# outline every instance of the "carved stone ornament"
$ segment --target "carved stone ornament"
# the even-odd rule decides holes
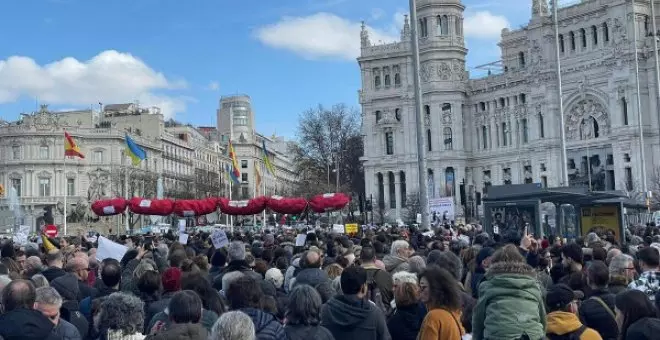
[[[462,62],[458,60],[454,60],[453,65],[453,72],[452,72],[455,76],[457,80],[461,80],[462,81],[466,79],[466,76],[464,66]]]
[[[609,134],[610,126],[610,119],[604,106],[598,101],[592,97],[586,97],[572,106],[567,115],[565,124],[565,130],[567,139],[572,140],[576,140],[593,138],[595,133],[594,128],[598,126],[599,138]],[[594,120],[596,124],[594,126]]]
[[[440,63],[437,69],[437,73],[438,77],[442,80],[450,80],[452,75],[452,71],[450,65],[445,62],[441,62],[443,63]]]
[[[430,81],[433,75],[434,66],[429,63],[426,63],[421,66],[420,71],[420,76],[422,80],[422,81],[426,82]]]
[[[87,173],[90,182],[88,190],[88,201],[94,201],[104,197],[108,197],[109,195],[108,189],[110,180],[110,172],[106,170],[98,168]]]
[[[452,122],[452,118],[450,113],[444,113],[442,117],[443,124],[451,124]]]

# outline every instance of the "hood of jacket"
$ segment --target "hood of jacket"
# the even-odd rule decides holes
[[[51,332],[54,326],[52,322],[42,314],[39,311],[21,308],[11,311],[0,316],[0,336],[5,340],[42,340],[47,338]]]
[[[577,315],[573,313],[557,311],[547,314],[547,333],[551,334],[562,335],[575,331],[583,325],[579,320]]]
[[[382,261],[385,265],[386,271],[390,272],[394,270],[400,265],[404,263],[407,263],[407,259],[400,257],[392,255],[385,255]]]
[[[272,325],[274,323],[281,326],[281,324],[277,321],[273,315],[258,309],[250,308],[240,309],[252,319],[255,327],[255,333],[259,334],[261,332]]]
[[[68,273],[64,275],[57,278],[50,283],[50,286],[54,288],[61,295],[64,300],[78,300],[80,295],[80,288],[78,283],[78,279],[73,273]]]
[[[359,299],[353,296],[340,295],[332,298],[327,303],[327,309],[324,311],[328,313],[329,320],[334,324],[343,327],[353,327],[364,322],[365,319],[369,317],[375,307],[372,303]]]
[[[533,278],[536,278],[536,273],[532,267],[525,263],[521,262],[498,262],[493,264],[487,269],[486,273],[486,277],[489,281],[500,275],[511,274],[525,276]]]
[[[147,337],[148,340],[208,340],[208,332],[201,324],[197,323],[187,323],[185,324],[172,324],[164,330],[152,336]]]
[[[295,278],[295,285],[302,284],[306,284],[314,287],[320,284],[329,280],[327,273],[319,268],[305,268],[300,271]]]

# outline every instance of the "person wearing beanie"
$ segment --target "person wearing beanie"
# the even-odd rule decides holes
[[[213,282],[216,276],[220,274],[225,266],[227,261],[227,256],[224,251],[220,249],[216,249],[211,257],[211,267],[209,271],[210,282]]]
[[[177,292],[181,291],[182,283],[182,273],[180,269],[175,267],[171,267],[164,271],[161,277],[163,292],[160,299],[150,304],[146,310],[145,319],[145,324],[148,325],[153,317],[157,314],[164,311],[168,306],[172,298]]]
[[[475,269],[471,276],[471,280],[469,283],[471,289],[472,297],[476,299],[479,297],[479,286],[484,279],[487,269],[490,263],[490,257],[494,254],[495,250],[490,247],[483,247],[479,252],[476,257],[475,262]]]
[[[578,307],[577,302],[584,297],[580,292],[574,291],[568,286],[564,284],[558,284],[548,287],[545,300],[548,312],[547,317],[547,336],[552,339],[554,335],[564,338],[570,338],[582,340],[602,340],[601,335],[593,329],[587,327],[581,323],[577,315]]]

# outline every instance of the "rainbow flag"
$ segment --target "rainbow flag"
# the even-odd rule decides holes
[[[64,138],[65,136],[64,145],[64,154],[65,156],[76,157],[83,159],[85,158],[80,149],[75,142],[71,136],[65,131],[64,132]]]
[[[138,145],[132,140],[128,134],[125,135],[126,147],[126,152],[131,159],[134,166],[139,165],[142,160],[146,159],[146,152]]]
[[[237,161],[236,154],[234,149],[233,144],[230,139],[228,146],[229,148],[229,156],[231,160],[232,164],[232,172],[234,176],[238,179],[240,177],[240,173]]]
[[[262,147],[263,159],[265,166],[269,173],[274,176],[275,174],[275,170],[269,158],[269,154],[266,147],[266,143],[265,140],[262,140]]]
[[[236,184],[240,184],[240,180],[239,179],[231,169],[229,165],[227,163],[226,168],[226,172],[229,180],[230,180]]]

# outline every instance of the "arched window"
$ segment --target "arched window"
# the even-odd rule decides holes
[[[452,129],[449,127],[445,127],[443,130],[443,141],[445,150],[453,150],[453,144]]]
[[[447,15],[443,15],[442,19],[441,34],[443,35],[447,35],[449,34],[448,29],[449,20]]]
[[[427,146],[427,151],[433,151],[432,148],[431,130],[429,129],[428,128],[426,132]]]
[[[484,124],[481,129],[482,137],[482,143],[483,149],[488,149],[488,133],[487,128]]]
[[[454,17],[455,27],[455,33],[457,36],[461,36],[462,34],[461,19],[458,17]]]
[[[406,175],[404,171],[400,171],[399,173],[400,181],[400,186],[401,206],[406,208],[407,204],[407,196],[406,179]]]
[[[537,117],[538,121],[539,133],[539,137],[541,138],[545,138],[544,123],[544,119],[543,114],[539,113]]]
[[[425,18],[419,19],[420,23],[420,36],[423,37],[427,37],[428,35],[428,21],[426,17]]]
[[[502,141],[503,141],[502,144],[503,146],[507,146],[508,144],[508,133],[507,124],[508,123],[504,122],[502,123],[501,123]]]
[[[380,69],[376,69],[373,69],[374,81],[374,85],[377,89],[378,88],[381,86],[381,82]]]
[[[500,99],[499,97],[499,105],[500,107],[504,107],[505,105],[505,100],[502,96]]]
[[[480,102],[480,109],[481,111],[485,111],[486,109],[486,103],[484,102]]]
[[[380,110],[378,110],[375,112],[376,122],[379,122],[381,120],[382,116],[382,114]]]
[[[453,197],[455,193],[455,175],[453,167],[447,167],[445,170],[445,196],[449,197]]]
[[[49,146],[47,145],[41,145],[39,151],[39,158],[42,159],[48,159],[49,157]]]
[[[396,66],[394,69],[394,82],[395,86],[400,86],[401,84],[401,79],[398,66],[397,68]]]
[[[438,35],[442,35],[442,24],[443,20],[441,15],[437,15],[436,18],[436,34]]]
[[[392,131],[389,131],[385,133],[385,143],[386,155],[393,155],[394,153],[394,136]]]
[[[581,30],[580,28],[580,36],[582,44],[582,47],[585,48],[587,47],[587,38],[586,31],[583,27]]]
[[[430,121],[431,116],[431,112],[430,107],[429,105],[424,105],[425,120]]]
[[[609,28],[607,23],[603,23],[602,28],[603,28],[603,32],[604,40],[605,42],[609,42]]]
[[[563,34],[560,34],[559,37],[559,44],[560,52],[563,53],[565,52],[564,39],[564,38]]]
[[[598,31],[596,26],[594,24],[591,28],[592,40],[594,46],[598,45]]]
[[[391,81],[390,74],[385,74],[384,80],[384,84],[385,86],[389,86],[391,85]]]
[[[428,196],[432,198],[436,197],[435,196],[435,185],[434,172],[432,169],[428,169],[428,175],[427,184]]]
[[[624,125],[628,125],[629,124],[628,115],[628,106],[627,101],[625,97],[624,96],[621,100],[622,113],[623,123]]]
[[[395,110],[395,118],[397,121],[401,121],[401,109],[397,108]]]
[[[526,63],[525,60],[525,56],[524,52],[519,52],[518,56],[519,62],[519,64],[520,68],[524,68]]]
[[[377,174],[378,188],[378,206],[381,210],[385,208],[384,189],[384,180],[382,172]]]
[[[569,34],[569,39],[570,47],[572,51],[575,51],[576,47],[575,38],[575,33],[571,31]]]
[[[526,102],[526,97],[525,93],[521,93],[520,96],[520,104],[525,104]]]

